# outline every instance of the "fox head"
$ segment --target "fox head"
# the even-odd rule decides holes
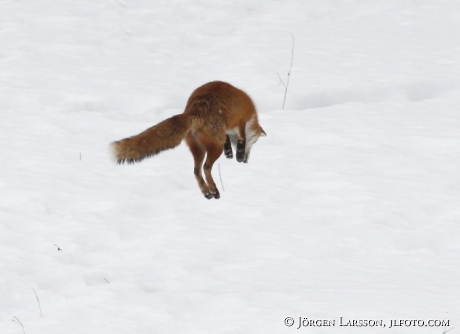
[[[267,136],[265,132],[259,124],[258,124],[254,127],[247,126],[246,133],[246,137],[244,153],[244,157],[242,160],[242,162],[247,163],[249,159],[252,146],[256,143],[259,138],[262,137]],[[241,162],[238,158],[238,154],[237,156],[237,162]]]
[[[258,125],[257,119],[253,118],[246,124],[245,131],[246,138],[245,141],[239,140],[237,132],[239,132],[237,128],[232,129],[229,131],[227,131],[227,134],[233,147],[236,148],[236,161],[241,162],[248,163],[250,154],[252,147],[257,141],[261,137],[266,136],[265,132],[259,124]]]

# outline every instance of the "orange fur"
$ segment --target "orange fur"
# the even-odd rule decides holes
[[[255,106],[249,96],[244,92],[227,83],[217,81],[206,84],[196,89],[191,95],[186,105],[184,113],[167,119],[148,129],[138,135],[115,142],[112,145],[114,155],[118,163],[134,163],[165,150],[177,147],[184,138],[194,157],[195,162],[194,173],[200,188],[206,198],[219,198],[220,194],[211,175],[212,166],[222,153],[225,145],[225,153],[228,158],[234,157],[229,143],[237,147],[237,160],[247,162],[252,144],[261,136],[266,135],[258,122]],[[204,181],[201,171],[203,167],[206,181]],[[246,134],[251,136],[246,143]],[[202,164],[206,156],[206,162]]]

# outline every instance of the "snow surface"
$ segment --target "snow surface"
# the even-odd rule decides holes
[[[298,328],[298,316],[310,319],[394,319],[450,320],[451,334],[460,332],[460,2],[456,0],[330,0],[252,1],[42,0],[0,0],[0,150],[0,334],[24,332],[13,316],[23,322],[25,334],[50,333],[441,333],[449,328],[434,327],[362,328],[344,327]],[[110,142],[135,134],[182,110],[190,93],[200,85],[213,80],[225,80],[248,92],[258,106],[260,121],[268,136],[259,140],[252,151],[250,164],[240,164],[223,156],[218,160],[225,190],[220,186],[218,165],[212,170],[222,196],[220,200],[204,200],[194,180],[192,157],[184,145],[136,165],[118,166],[109,158],[108,149]],[[281,110],[284,92],[277,73],[286,81],[292,46],[291,32],[295,39],[294,61],[285,110]],[[290,315],[296,324],[288,328],[283,321]],[[40,300],[42,318],[33,288]]]

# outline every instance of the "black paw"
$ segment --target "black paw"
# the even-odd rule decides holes
[[[205,197],[205,198],[209,199],[213,198],[213,195],[210,193],[208,193],[204,195]]]
[[[231,159],[233,159],[233,153],[232,151],[228,152],[226,151],[225,153],[224,151],[226,158]]]
[[[219,199],[220,198],[220,194],[218,190],[216,188],[216,192],[213,194],[212,194],[215,199]]]
[[[236,159],[238,162],[242,162],[244,160],[245,156],[245,141],[238,141],[237,145],[236,154]]]

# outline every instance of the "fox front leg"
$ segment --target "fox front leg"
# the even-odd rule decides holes
[[[242,162],[244,160],[245,156],[245,151],[246,141],[244,140],[238,140],[236,150],[236,159],[238,162]]]
[[[224,153],[226,157],[226,158],[231,159],[233,158],[233,152],[231,144],[230,138],[227,134],[226,136],[226,141],[224,145]]]

